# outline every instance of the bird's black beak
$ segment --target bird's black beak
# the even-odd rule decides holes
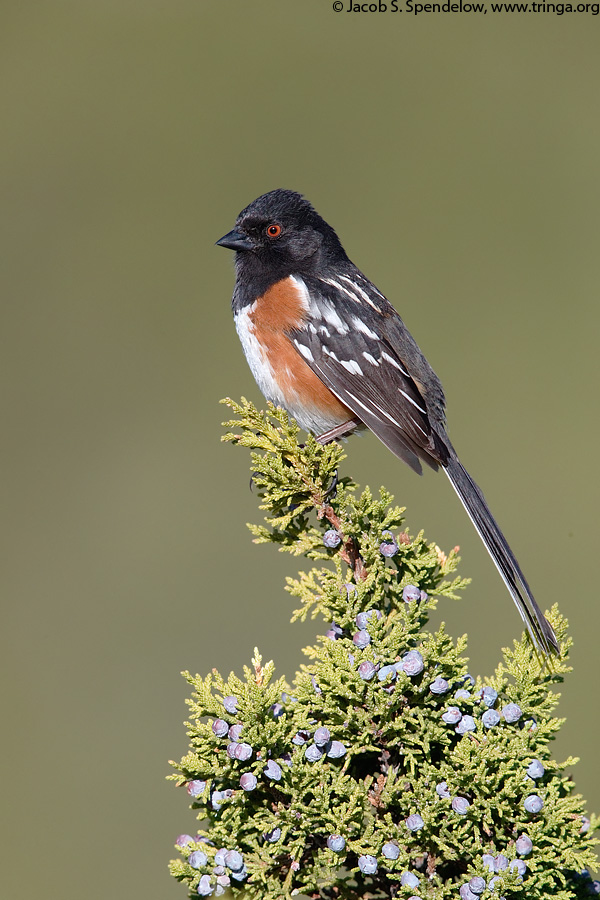
[[[217,241],[216,240],[216,245],[229,249],[239,251],[254,249],[254,245],[247,236],[234,229]]]

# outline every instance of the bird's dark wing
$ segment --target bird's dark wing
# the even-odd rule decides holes
[[[442,466],[462,502],[509,590],[536,646],[545,654],[558,652],[558,643],[553,630],[537,604],[511,548],[491,513],[480,490],[459,461],[445,431],[444,396],[440,383],[396,312],[382,295],[356,270],[332,278],[302,282],[306,312],[301,326],[290,332],[290,338],[308,365],[341,401],[393,452],[420,474],[422,461],[435,468]]]
[[[438,381],[393,307],[359,272],[328,279],[307,279],[302,281],[307,310],[302,326],[291,330],[289,337],[306,363],[330,389],[389,449],[420,474],[422,460],[434,469],[446,461],[446,449],[437,429],[432,428],[431,406],[436,419],[443,421],[443,393]]]

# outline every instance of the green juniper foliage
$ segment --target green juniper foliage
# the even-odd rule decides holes
[[[257,542],[277,543],[280,549],[318,562],[286,586],[299,605],[293,618],[323,617],[330,630],[305,652],[309,661],[288,685],[256,651],[242,677],[184,675],[193,688],[189,724],[190,749],[171,778],[186,787],[201,828],[176,840],[179,857],[170,864],[173,876],[186,883],[192,896],[220,895],[228,889],[265,900],[301,895],[317,898],[505,898],[584,897],[597,890],[584,868],[595,863],[593,829],[566,769],[577,760],[553,761],[549,745],[562,723],[552,715],[559,695],[552,689],[568,673],[566,623],[555,606],[549,616],[564,649],[551,668],[538,658],[527,636],[516,642],[490,677],[473,679],[468,672],[465,637],[453,642],[443,628],[428,631],[428,617],[440,597],[456,597],[467,583],[454,575],[459,559],[403,528],[403,512],[383,488],[376,497],[336,474],[345,452],[337,442],[321,447],[312,437],[300,446],[297,425],[272,405],[264,415],[247,402],[226,401],[237,416],[224,439],[251,449],[253,477],[267,524],[251,528]]]

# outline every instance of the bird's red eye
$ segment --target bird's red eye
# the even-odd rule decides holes
[[[276,223],[273,223],[268,226],[266,230],[268,237],[273,239],[279,237],[281,233],[282,229],[280,225]]]

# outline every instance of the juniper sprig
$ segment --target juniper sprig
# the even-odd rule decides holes
[[[302,895],[314,898],[483,898],[525,896],[530,900],[584,897],[597,888],[585,869],[595,864],[593,832],[599,821],[585,819],[583,802],[567,772],[577,760],[553,761],[549,746],[563,722],[553,715],[559,696],[554,689],[569,671],[567,625],[555,606],[548,616],[562,644],[562,655],[548,669],[525,634],[512,645],[491,676],[474,678],[468,673],[465,636],[453,642],[443,627],[431,631],[427,620],[440,599],[457,597],[468,582],[455,575],[459,559],[406,529],[402,510],[383,487],[376,495],[337,473],[346,454],[337,442],[323,447],[311,437],[299,445],[297,425],[272,405],[264,415],[248,402],[227,402],[236,416],[223,440],[251,449],[252,476],[266,524],[250,526],[255,540],[319,563],[286,583],[298,605],[293,618],[323,617],[329,630],[305,651],[307,660],[289,686],[256,651],[242,677],[184,673],[193,690],[187,727],[191,747],[170,778],[186,788],[199,821],[199,832],[178,837],[179,858],[170,863],[173,876],[186,883],[192,896],[221,895],[228,889],[264,900]]]

